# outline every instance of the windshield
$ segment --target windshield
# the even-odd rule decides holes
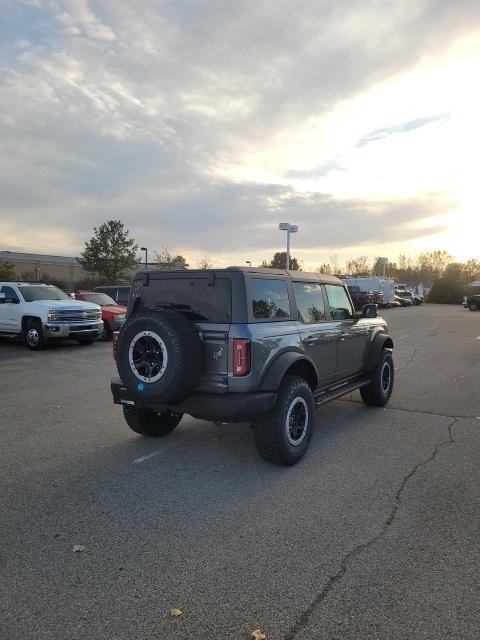
[[[102,293],[88,293],[84,294],[82,293],[78,295],[78,299],[97,304],[101,306],[105,306],[110,305],[117,306],[117,304],[111,297],[106,294]]]
[[[72,300],[69,296],[61,290],[53,285],[41,286],[31,285],[33,286],[20,286],[19,289],[25,301],[30,302],[40,300]]]

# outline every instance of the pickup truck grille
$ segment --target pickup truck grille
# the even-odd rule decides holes
[[[63,309],[61,310],[54,310],[49,313],[49,319],[56,322],[73,322],[98,321],[101,313],[93,309]]]

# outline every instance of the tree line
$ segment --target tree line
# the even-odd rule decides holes
[[[460,303],[470,283],[475,280],[480,280],[480,260],[472,259],[462,262],[456,261],[448,252],[438,250],[423,253],[416,257],[410,257],[402,253],[396,262],[386,261],[379,257],[371,261],[365,255],[352,259],[341,265],[336,255],[331,256],[330,261],[319,265],[314,270],[318,273],[337,275],[364,276],[385,275],[403,283],[423,283],[432,286],[429,301]],[[110,220],[95,228],[92,238],[85,243],[85,249],[77,259],[89,276],[84,284],[97,278],[98,282],[116,283],[130,278],[132,269],[139,266],[141,261],[138,257],[138,245],[120,220]],[[181,254],[172,254],[166,246],[158,251],[154,251],[154,264],[163,269],[187,269],[190,265]],[[275,252],[271,260],[263,260],[259,266],[267,268],[286,269],[286,251]],[[0,262],[0,280],[6,281],[15,279],[14,266],[7,262]],[[206,255],[196,263],[195,268],[207,269],[213,266]],[[290,270],[301,270],[302,262],[295,257],[290,257]],[[41,280],[51,282],[45,273]]]

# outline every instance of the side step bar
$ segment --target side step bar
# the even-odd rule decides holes
[[[340,386],[325,391],[321,391],[314,394],[314,400],[317,407],[322,405],[330,401],[341,397],[345,395],[369,384],[371,379],[362,379],[357,381],[348,382]]]

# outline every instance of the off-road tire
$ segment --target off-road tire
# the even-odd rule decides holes
[[[197,328],[179,312],[169,309],[163,309],[156,312],[146,311],[141,315],[131,316],[123,326],[117,346],[117,369],[124,384],[133,395],[144,400],[179,403],[197,385],[202,365],[202,347]]]
[[[389,350],[383,349],[375,369],[370,373],[370,383],[359,390],[364,403],[370,406],[382,407],[386,405],[389,400],[393,390],[394,378],[394,366],[392,354]]]
[[[32,350],[41,350],[45,348],[46,342],[42,326],[40,321],[34,319],[30,319],[27,323],[26,327],[24,331],[24,341],[27,347]]]
[[[77,341],[79,345],[89,345],[93,344],[94,340],[91,338],[86,339],[78,338],[77,337]]]
[[[477,311],[479,308],[479,304],[475,302],[471,302],[468,307],[470,311]]]
[[[138,409],[132,406],[124,405],[123,408],[124,417],[127,424],[132,430],[139,434],[151,437],[161,437],[167,435],[174,430],[182,418],[182,414],[178,414],[168,411],[161,413],[157,413],[152,410],[147,408],[143,409]]]
[[[261,457],[267,461],[275,464],[288,466],[296,464],[304,455],[310,443],[315,423],[315,406],[312,392],[309,385],[303,378],[295,376],[285,376],[279,388],[275,405],[268,415],[252,424],[253,428],[256,447]],[[301,411],[306,409],[305,422],[302,439],[296,445],[289,441],[287,419],[291,407],[294,412],[298,407]]]

